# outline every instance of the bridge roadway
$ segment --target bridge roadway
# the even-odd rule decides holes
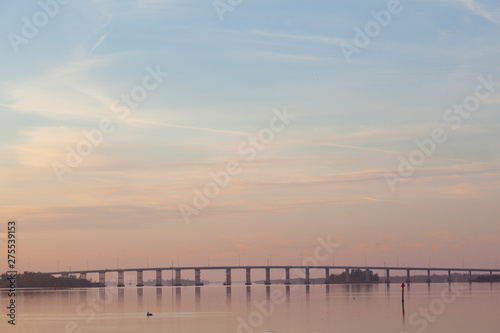
[[[80,274],[80,279],[86,279],[87,274],[95,273],[99,273],[99,284],[105,287],[105,273],[118,272],[118,287],[124,287],[124,272],[137,271],[137,286],[143,286],[143,271],[156,271],[156,286],[162,286],[162,272],[175,270],[175,286],[181,286],[181,271],[191,270],[195,270],[195,285],[201,286],[201,271],[212,270],[226,270],[226,285],[231,285],[231,270],[246,270],[246,285],[251,285],[251,270],[256,269],[264,269],[266,273],[265,285],[271,285],[270,270],[285,270],[285,275],[284,284],[290,284],[290,270],[305,270],[305,284],[310,284],[310,270],[325,269],[325,282],[326,284],[331,270],[345,270],[346,274],[345,282],[349,283],[349,272],[355,269],[366,270],[366,282],[369,282],[369,271],[382,270],[386,270],[386,276],[385,283],[390,283],[390,271],[407,271],[407,277],[406,282],[410,284],[411,280],[410,271],[427,271],[427,282],[430,283],[431,272],[448,272],[448,282],[452,283],[451,276],[451,272],[468,272],[468,280],[472,283],[472,272],[490,272],[490,281],[493,281],[493,272],[500,273],[500,269],[462,268],[453,268],[435,267],[431,268],[417,267],[394,267],[366,266],[196,266],[192,267],[173,267],[139,268],[107,269],[50,272],[45,274],[67,276],[71,274]]]

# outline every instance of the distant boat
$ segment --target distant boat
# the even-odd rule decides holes
[[[153,316],[153,314],[149,312],[147,312],[147,316]]]

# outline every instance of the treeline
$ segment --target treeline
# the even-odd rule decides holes
[[[366,270],[358,269],[352,269],[349,274],[349,283],[367,283],[366,274]],[[329,283],[334,283],[334,284],[338,283],[338,284],[346,282],[346,273],[344,272],[340,274],[330,274],[329,279]],[[379,283],[379,278],[378,274],[374,273],[370,270],[368,271],[369,277],[369,281],[367,282],[374,283]]]
[[[473,281],[476,282],[491,282],[491,281],[495,282],[499,282],[500,280],[500,275],[494,274],[493,274],[491,278],[489,274],[485,275],[480,275],[474,278]]]
[[[469,277],[467,273],[452,273],[451,278],[452,282],[466,283],[469,282]],[[438,274],[433,274],[429,277],[432,283],[442,283],[448,281],[448,275],[446,274],[436,275]],[[425,273],[425,275],[411,275],[411,283],[428,283],[428,277]],[[490,282],[490,274],[484,275],[472,274],[472,282]],[[390,276],[391,283],[406,283],[407,277],[405,276]],[[500,281],[500,275],[493,275],[493,281],[496,282]]]
[[[325,278],[310,278],[310,284],[323,284],[327,283],[332,284],[342,284],[346,283],[346,275],[344,271],[343,273],[339,274],[330,274],[327,281],[325,281]],[[366,274],[366,269],[354,269],[350,270],[349,277],[349,283],[367,283]],[[379,283],[379,275],[369,270],[369,279],[368,283]],[[305,284],[305,278],[292,278],[290,280],[291,284]],[[285,280],[279,279],[271,280],[271,284],[283,284]],[[253,283],[259,284],[263,284],[266,282],[263,280],[258,280]]]
[[[99,285],[97,283],[93,283],[85,279],[79,279],[74,275],[70,275],[66,277],[55,277],[48,274],[32,272],[24,272],[16,275],[16,288],[53,288],[57,287],[66,288],[74,288],[95,287]],[[10,280],[7,280],[9,275],[3,273],[0,277],[0,288],[10,288]]]
[[[195,281],[194,280],[186,279],[181,279],[181,285],[184,286],[193,286],[195,285]],[[162,280],[163,287],[164,286],[172,286],[175,284],[176,280],[175,279],[173,280]],[[156,284],[156,280],[147,280],[149,281],[145,281],[144,284],[146,286],[155,286]],[[200,281],[205,284],[209,284],[211,282],[205,281]]]
[[[184,286],[192,286],[196,285],[194,280],[186,279],[181,279],[181,285]],[[173,282],[172,280],[162,280],[162,285],[165,286],[172,286],[175,284],[176,280],[174,278]],[[144,286],[156,286],[156,279],[152,280],[148,280],[143,282]],[[109,286],[116,286],[118,282],[114,281],[106,281],[106,285]],[[208,281],[202,280],[201,282],[204,284],[210,284],[210,282]],[[129,282],[125,284],[135,286],[135,283]]]

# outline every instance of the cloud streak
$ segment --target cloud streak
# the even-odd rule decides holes
[[[500,25],[500,7],[493,8],[489,8],[485,5],[475,0],[461,0],[464,5],[467,8],[475,14],[488,20],[492,22]],[[491,2],[495,3],[494,1]]]
[[[102,36],[101,37],[97,43],[93,46],[89,52],[89,55],[92,55],[93,53],[101,44],[107,37],[109,33],[107,33]]]
[[[266,37],[282,39],[287,39],[298,40],[302,41],[319,43],[326,44],[330,44],[339,45],[340,43],[347,42],[347,40],[342,38],[307,35],[298,35],[278,33],[269,32],[254,30],[253,33],[257,35]]]

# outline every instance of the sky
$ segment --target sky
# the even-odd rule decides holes
[[[46,1],[5,1],[0,4],[0,214],[5,224],[0,240],[5,247],[7,221],[17,221],[18,270],[42,271],[160,266],[299,264],[305,258],[314,258],[319,241],[328,239],[338,245],[327,259],[317,260],[319,264],[356,265],[396,265],[495,268],[500,246],[499,212],[500,176],[500,6],[496,0],[358,1],[244,0],[240,1],[156,0]]]

